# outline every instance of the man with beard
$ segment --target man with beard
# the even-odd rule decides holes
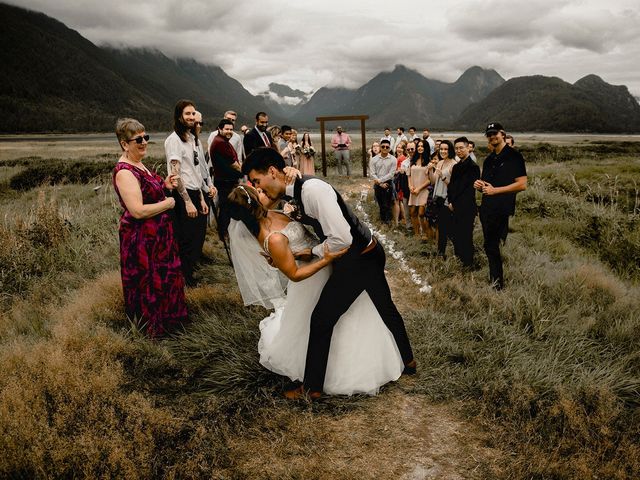
[[[256,124],[254,128],[246,132],[243,141],[245,157],[246,155],[248,157],[253,150],[259,147],[272,147],[276,148],[278,147],[273,145],[273,140],[267,129],[269,122],[269,116],[264,112],[258,112],[256,115]]]
[[[349,135],[343,131],[342,126],[337,126],[335,135],[333,135],[331,144],[334,149],[334,155],[336,162],[338,173],[341,177],[343,174],[343,164],[346,168],[347,177],[350,177],[350,150],[351,140]]]
[[[238,160],[241,164],[245,157],[244,152],[243,139],[241,135],[234,131],[232,136],[230,142],[236,152]],[[229,110],[224,113],[223,118],[232,121],[234,126],[236,122],[237,118],[237,114],[234,110]],[[208,138],[208,143],[209,147],[212,145],[214,137],[218,134],[218,129],[214,129],[211,133]]]
[[[480,218],[482,225],[484,240],[484,248],[489,262],[490,280],[494,289],[501,290],[504,286],[504,281],[502,261],[500,250],[500,240],[506,241],[509,217],[515,213],[516,193],[527,189],[527,178],[525,162],[521,154],[516,150],[506,144],[505,140],[506,134],[503,126],[498,122],[487,124],[485,133],[491,152],[484,161],[481,178],[473,183],[475,188],[483,193],[480,211]]]
[[[428,143],[430,152],[429,151],[430,156],[432,156],[436,150],[436,146],[434,141],[432,137],[430,135],[430,131],[428,128],[424,128],[422,137],[423,141],[427,142]]]
[[[199,259],[206,232],[207,218],[209,210],[201,189],[204,182],[199,165],[205,158],[199,158],[196,139],[192,132],[195,130],[196,112],[194,103],[189,100],[179,100],[175,106],[174,111],[174,118],[173,133],[166,138],[164,145],[168,172],[179,177],[174,212],[174,229],[179,248],[179,253],[182,269],[187,285],[194,286],[196,282],[193,276],[194,268]]]
[[[233,121],[226,119],[222,119],[218,125],[218,134],[214,136],[209,151],[213,169],[214,184],[218,191],[219,198],[218,223],[218,233],[222,239],[226,233],[227,227],[229,220],[227,208],[228,200],[228,196],[238,183],[243,176],[240,163],[238,159],[236,151],[230,142],[233,136]]]

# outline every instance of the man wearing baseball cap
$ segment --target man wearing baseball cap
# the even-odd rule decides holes
[[[506,241],[509,217],[515,213],[516,193],[527,189],[527,176],[525,162],[521,154],[505,143],[506,132],[500,123],[494,122],[487,125],[485,132],[491,152],[483,163],[481,178],[474,182],[474,188],[482,192],[482,199],[480,209],[480,218],[482,225],[484,240],[484,247],[489,263],[490,280],[494,289],[501,290],[504,286],[504,279],[502,261],[500,250],[500,240]]]

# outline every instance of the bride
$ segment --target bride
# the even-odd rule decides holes
[[[235,188],[228,197],[232,221],[229,229],[231,250],[236,276],[245,305],[257,304],[276,310],[260,322],[259,361],[265,368],[296,381],[303,381],[311,315],[330,273],[330,262],[347,251],[324,252],[324,258],[304,262],[293,253],[307,250],[320,242],[301,224],[291,220],[281,212],[267,209],[271,201],[264,194],[246,184]],[[330,394],[376,394],[381,386],[400,377],[404,366],[393,336],[384,324],[365,290],[338,321],[333,332],[323,392]],[[269,266],[268,257],[276,268]]]

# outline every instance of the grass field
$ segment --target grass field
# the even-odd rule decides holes
[[[625,142],[570,145],[530,144],[523,147],[529,174],[529,189],[521,195],[504,252],[507,289],[497,293],[489,287],[479,227],[474,234],[481,270],[465,274],[453,256],[444,260],[428,255],[436,249],[402,233],[375,225],[410,267],[434,288],[422,294],[396,258],[388,256],[387,270],[394,297],[405,319],[419,364],[419,375],[386,386],[378,397],[331,397],[317,404],[289,404],[278,396],[284,380],[260,368],[257,357],[258,323],[267,311],[243,307],[222,245],[210,235],[204,250],[214,261],[200,269],[202,286],[186,290],[193,323],[173,339],[151,342],[123,314],[117,231],[120,208],[110,183],[108,170],[118,156],[112,144],[62,145],[54,143],[32,150],[4,145],[0,171],[0,476],[12,478],[309,478],[632,479],[640,470],[640,205],[639,200],[640,142]],[[355,205],[369,184],[364,178],[328,178]],[[152,144],[148,165],[162,165],[161,143]],[[362,207],[375,224],[377,210],[370,192]]]

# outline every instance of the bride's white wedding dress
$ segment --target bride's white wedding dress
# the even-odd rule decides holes
[[[381,386],[400,377],[404,366],[393,336],[383,322],[368,294],[363,292],[340,319],[333,331],[323,392],[330,394],[344,394],[349,395],[357,393],[376,394]],[[288,282],[286,298],[274,300],[275,311],[260,322],[261,335],[258,348],[260,356],[260,363],[269,370],[294,380],[303,380],[310,327],[310,316],[331,273],[330,265],[305,280],[298,282]],[[290,249],[294,252],[317,245],[317,241],[302,224],[292,221],[280,232],[288,238]]]

